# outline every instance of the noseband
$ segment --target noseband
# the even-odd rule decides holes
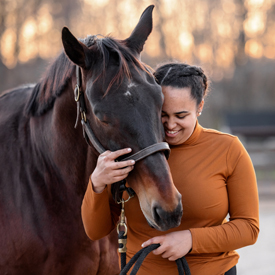
[[[77,102],[77,117],[75,127],[76,129],[79,119],[79,115],[81,115],[81,122],[83,131],[83,135],[88,145],[94,147],[99,154],[101,154],[107,150],[101,145],[101,144],[95,135],[86,117],[86,108],[84,96],[81,86],[82,83],[81,70],[79,66],[76,66],[76,77],[77,83],[74,90],[75,101]],[[163,152],[168,160],[170,153],[170,149],[168,143],[164,142],[159,142],[161,143],[156,143],[149,146],[129,156],[123,158],[119,158],[119,161],[133,160],[136,162],[145,158],[157,152]],[[119,185],[117,189],[118,190],[122,188]],[[116,184],[118,183],[113,183]]]

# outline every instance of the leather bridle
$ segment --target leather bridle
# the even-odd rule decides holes
[[[94,147],[99,154],[103,154],[106,150],[101,144],[98,139],[95,135],[86,117],[86,108],[84,96],[84,92],[82,90],[82,83],[81,70],[79,66],[76,66],[76,77],[77,83],[74,90],[75,101],[77,102],[77,117],[75,127],[76,129],[79,119],[79,115],[81,115],[81,122],[83,131],[83,135],[86,141],[90,146]],[[159,142],[161,143],[156,143],[149,146],[129,156],[119,159],[119,161],[134,160],[136,162],[145,158],[157,152],[163,152],[168,160],[168,158],[170,153],[170,149],[168,143],[164,142]],[[121,187],[117,188],[121,190]]]

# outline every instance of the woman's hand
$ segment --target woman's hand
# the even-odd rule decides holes
[[[135,161],[133,160],[123,161],[119,162],[115,162],[116,159],[121,156],[129,153],[132,149],[128,148],[127,149],[123,149],[115,151],[116,152],[106,151],[101,154],[98,158],[96,167],[91,176],[91,179],[94,191],[97,193],[101,193],[104,189],[106,185],[114,183],[120,181],[124,179],[128,176],[129,172],[133,170]]]
[[[160,244],[160,247],[159,247],[151,252],[157,255],[162,255],[163,258],[168,258],[168,260],[173,261],[174,261],[184,256],[189,252],[192,247],[192,236],[190,231],[188,230],[184,230],[182,231],[178,231],[166,234],[167,235],[159,236],[150,239],[142,244],[142,248],[148,246],[152,244]]]

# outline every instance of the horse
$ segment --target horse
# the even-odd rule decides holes
[[[164,136],[161,121],[161,112],[163,97],[160,86],[156,82],[149,67],[140,61],[140,54],[147,39],[152,30],[152,16],[153,6],[149,6],[142,14],[139,21],[129,37],[123,41],[110,37],[91,36],[78,40],[66,26],[62,30],[62,41],[64,50],[48,68],[41,80],[36,85],[26,85],[5,92],[0,98],[0,168],[0,210],[1,216],[0,273],[16,275],[49,274],[69,275],[100,274],[118,274],[117,244],[113,233],[98,241],[92,241],[86,236],[81,219],[81,205],[86,190],[89,177],[94,170],[99,153],[92,144],[88,145],[83,136],[83,129],[78,122],[75,126],[76,114],[81,114],[81,122],[89,122],[90,128],[99,141],[102,147],[112,151],[128,147],[135,153],[153,144],[163,142]],[[163,151],[158,151],[138,162],[126,181],[135,192],[140,202],[140,206],[149,223],[159,230],[165,230],[179,225],[182,213],[181,196],[173,184],[169,168]],[[75,103],[82,93],[82,104],[78,113]]]

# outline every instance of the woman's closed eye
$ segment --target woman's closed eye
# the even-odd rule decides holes
[[[183,119],[188,115],[183,115],[185,116],[177,116],[177,118],[182,119]]]
[[[180,119],[184,119],[188,114],[184,114],[186,115],[175,115],[176,118]],[[168,114],[164,113],[162,113],[161,117],[169,117]]]

